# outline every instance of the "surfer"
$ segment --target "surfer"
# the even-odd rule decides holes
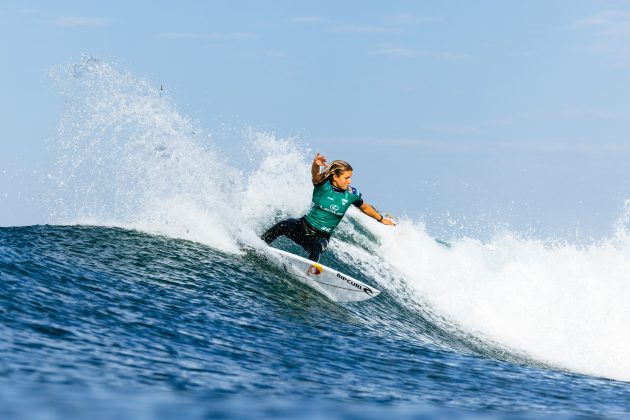
[[[301,218],[291,218],[280,222],[268,229],[261,237],[267,244],[271,244],[276,238],[282,235],[286,236],[305,249],[309,254],[309,259],[317,262],[328,245],[332,232],[341,221],[350,205],[354,205],[365,214],[386,225],[396,226],[395,222],[379,213],[369,204],[363,201],[361,194],[354,187],[350,186],[353,168],[346,162],[341,160],[336,160],[327,165],[326,157],[317,153],[313,161],[311,169],[313,187],[312,202],[311,207],[307,214]]]

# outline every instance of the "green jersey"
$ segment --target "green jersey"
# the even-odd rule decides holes
[[[305,218],[308,223],[318,230],[330,234],[341,221],[350,205],[361,206],[363,203],[361,196],[354,187],[349,187],[345,191],[335,188],[329,180],[328,180],[314,186],[310,211],[306,214]]]

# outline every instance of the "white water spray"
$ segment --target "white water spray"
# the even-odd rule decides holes
[[[67,106],[59,131],[59,158],[56,173],[49,175],[55,184],[50,202],[53,222],[120,226],[202,242],[224,251],[239,252],[238,241],[253,241],[257,230],[263,229],[260,220],[270,220],[278,210],[286,215],[300,213],[308,204],[308,177],[293,177],[292,173],[308,173],[306,161],[291,142],[279,140],[271,135],[249,131],[247,147],[259,165],[258,169],[248,176],[227,163],[227,158],[218,152],[211,138],[197,124],[179,114],[169,100],[147,82],[119,72],[107,63],[88,57],[78,64],[56,68],[53,75],[66,99]],[[288,205],[281,189],[292,191],[300,205]]]

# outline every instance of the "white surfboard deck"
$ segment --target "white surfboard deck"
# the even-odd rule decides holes
[[[266,253],[270,260],[275,263],[285,271],[300,281],[321,293],[333,301],[338,302],[352,302],[363,301],[377,296],[380,291],[336,270],[294,254],[268,246]]]

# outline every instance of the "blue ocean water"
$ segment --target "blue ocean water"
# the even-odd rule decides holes
[[[171,100],[151,84],[90,56],[51,72],[66,105],[52,149],[56,164],[44,173],[45,196],[31,198],[49,209],[48,224],[0,228],[0,419],[126,418],[453,418],[627,417],[630,413],[630,304],[630,201],[614,225],[612,236],[586,244],[532,238],[491,225],[479,227],[486,237],[448,236],[451,248],[437,242],[424,221],[399,216],[397,228],[385,227],[351,209],[336,230],[322,262],[383,291],[379,296],[362,303],[337,305],[247,249],[263,246],[258,235],[281,218],[302,216],[310,204],[310,153],[298,141],[251,129],[206,133],[199,123],[181,115]],[[273,245],[295,253],[303,251],[283,238]]]
[[[461,417],[522,415],[613,416],[630,414],[630,384],[543,366],[525,357],[499,351],[473,338],[443,329],[421,313],[408,310],[384,286],[382,296],[359,304],[337,304],[289,278],[276,268],[246,254],[231,255],[197,243],[117,228],[81,226],[33,226],[0,229],[0,389],[2,418],[167,418],[185,416],[194,418],[293,417],[374,418],[392,414],[404,418],[451,416]],[[354,268],[330,257],[328,262],[351,274]]]

